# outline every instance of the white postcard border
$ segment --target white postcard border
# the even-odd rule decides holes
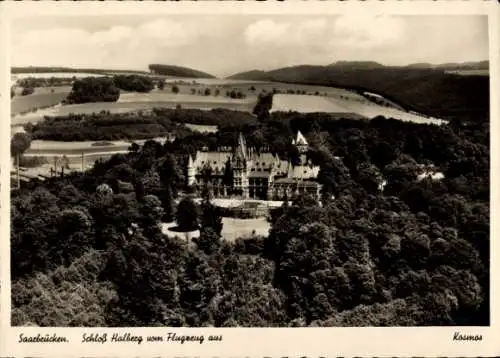
[[[122,357],[145,356],[267,356],[271,357],[282,356],[462,356],[494,356],[500,354],[499,289],[499,279],[498,244],[496,238],[499,194],[497,185],[499,172],[498,152],[499,144],[491,139],[491,212],[490,216],[491,274],[491,327],[430,327],[408,328],[182,328],[62,328],[10,327],[10,220],[10,178],[9,139],[1,142],[1,184],[0,251],[1,313],[0,356],[52,356],[61,357],[118,356]],[[439,14],[443,15],[462,14],[487,14],[489,18],[491,126],[491,138],[498,138],[500,113],[499,100],[499,58],[500,30],[498,22],[500,9],[495,2],[454,2],[431,2],[425,1],[391,2],[261,2],[50,2],[1,2],[0,7],[0,43],[3,50],[0,62],[2,133],[10,133],[10,99],[8,95],[10,79],[9,32],[9,20],[28,21],[30,16],[53,15],[80,15],[94,16],[98,14],[134,15],[163,14],[330,14],[350,12],[371,12],[397,14]],[[115,333],[130,333],[134,335],[165,335],[169,332],[185,335],[205,335],[205,343],[148,343],[80,344],[82,333],[108,333],[108,337]],[[27,335],[49,333],[67,337],[71,343],[18,344],[20,333]],[[453,332],[481,334],[484,339],[480,342],[453,342]],[[223,342],[207,343],[208,335],[223,335]]]

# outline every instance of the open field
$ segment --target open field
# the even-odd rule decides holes
[[[185,124],[185,126],[194,131],[197,131],[203,133],[215,133],[219,130],[218,129],[216,125],[208,125],[190,124]]]
[[[11,121],[11,125],[20,125],[28,123],[36,123],[43,120],[44,116],[65,116],[72,113],[77,114],[88,114],[97,113],[101,111],[108,111],[112,113],[123,113],[137,111],[145,111],[150,110],[156,107],[161,108],[176,108],[179,104],[183,108],[209,110],[217,108],[244,111],[252,111],[256,102],[248,100],[246,101],[220,97],[216,102],[213,97],[204,96],[190,95],[184,96],[182,100],[164,100],[152,100],[148,98],[148,94],[132,94],[137,96],[139,100],[135,101],[104,102],[66,105],[57,105],[50,108],[38,110],[39,111],[14,116]]]
[[[233,85],[244,85],[248,84],[249,86],[263,83],[267,83],[262,81],[242,80],[233,79],[217,78],[193,78],[177,77],[167,76],[165,80],[166,84],[170,85],[176,83],[197,84],[210,86]]]
[[[93,73],[75,72],[36,72],[32,73],[20,73],[12,74],[11,77],[12,80],[22,79],[31,77],[36,78],[71,78],[75,77],[76,78],[91,77],[103,76],[100,74]]]
[[[304,113],[322,112],[337,113],[350,113],[349,109],[340,101],[334,101],[327,97],[305,95],[275,94],[273,100],[272,112],[277,111],[285,111],[293,110]]]
[[[235,110],[246,111],[251,112],[257,102],[257,98],[254,94],[242,99],[235,99],[225,96],[225,91],[223,91],[217,96],[214,95],[215,91],[215,87],[211,88],[205,86],[201,87],[190,85],[178,85],[179,93],[172,93],[171,88],[167,87],[162,91],[156,89],[148,93],[132,93],[122,91],[119,99],[117,103],[121,103],[125,104],[132,103],[138,105],[149,105],[148,108],[158,107],[171,108],[176,108],[178,104],[183,108],[189,108],[209,110],[216,108],[221,108]],[[204,91],[207,87],[211,90],[211,95],[192,94],[190,89],[200,90]]]
[[[342,113],[354,113],[367,118],[372,118],[379,116],[390,117],[404,121],[411,121],[417,123],[428,123],[441,124],[445,121],[399,110],[395,108],[378,105],[364,98],[358,99],[352,98],[348,99],[335,96],[323,97],[304,95],[278,94],[274,95],[272,111],[294,111],[306,113],[317,112]]]
[[[154,90],[148,93],[141,93],[121,91],[120,97],[117,103],[136,103],[147,102],[145,103],[154,102],[164,102],[184,105],[184,104],[205,102],[212,104],[222,104],[226,103],[243,104],[248,104],[250,103],[254,105],[256,98],[248,99],[234,99],[225,97],[222,93],[218,96],[210,95],[206,96],[180,92],[177,94],[173,93],[167,88],[164,90]],[[191,87],[190,85],[185,87]]]
[[[233,241],[241,237],[248,237],[254,235],[267,236],[269,233],[270,225],[266,218],[248,219],[242,219],[228,218],[224,217],[222,221],[223,221],[222,237],[227,240]],[[165,223],[161,224],[163,233],[170,237],[178,237],[190,240],[200,235],[199,230],[188,232],[177,232],[170,229],[176,227],[176,222],[171,223]]]
[[[12,119],[11,125],[19,125],[38,122],[46,116],[63,116],[71,113],[80,114],[88,114],[106,111],[113,113],[122,113],[136,111],[146,111],[155,107],[172,108],[178,107],[207,110],[221,108],[248,112],[252,111],[257,101],[257,95],[262,92],[272,92],[276,90],[282,92],[274,95],[272,111],[295,111],[307,113],[316,112],[323,112],[343,114],[347,117],[357,116],[372,118],[379,115],[419,123],[432,123],[441,124],[439,120],[395,108],[376,104],[359,94],[345,89],[321,86],[266,82],[259,82],[218,79],[182,79],[182,83],[176,85],[180,92],[176,94],[172,92],[172,81],[180,81],[181,79],[169,79],[163,90],[155,89],[149,93],[121,92],[119,100],[115,102],[106,102],[65,105],[54,105],[62,100],[69,92],[70,87],[62,87],[56,88],[54,94],[47,88],[37,88],[35,94],[23,97],[15,97],[12,101],[13,114],[17,114]],[[225,95],[231,91],[241,92],[246,97],[241,99],[231,98]],[[192,129],[204,132],[213,132],[217,130],[213,127],[192,126]],[[51,107],[28,113],[19,114],[38,107]],[[285,94],[288,90],[308,94]],[[205,96],[204,91],[210,89],[210,95]],[[221,92],[215,97],[215,91]]]
[[[242,91],[242,92],[247,94],[252,93],[257,94],[263,91],[268,92],[272,92],[275,90],[285,93],[288,91],[301,92],[305,92],[312,95],[316,94],[323,96],[326,94],[326,96],[346,96],[350,98],[365,98],[354,92],[340,88],[315,85],[310,85],[276,82],[259,82],[243,81],[240,83],[230,83],[221,86],[225,89],[228,88]],[[252,85],[255,89],[255,91],[251,91]]]
[[[35,92],[32,95],[22,96],[20,94],[21,89],[16,89],[16,96],[11,101],[11,115],[18,115],[25,112],[27,116],[36,113],[27,113],[35,110],[56,105],[66,98],[71,89],[71,86],[57,86],[52,88],[44,87],[39,87],[35,88]]]
[[[99,74],[72,72],[54,72],[52,73],[21,73],[11,74],[11,86],[16,84],[17,81],[27,78],[46,78],[44,79],[55,78],[63,79],[70,78],[68,79],[74,78],[95,77],[104,76]]]
[[[446,73],[450,73],[455,74],[466,76],[473,75],[485,76],[489,76],[489,70],[481,69],[477,70],[462,70],[446,71]]]
[[[84,152],[87,156],[92,153],[95,155],[109,153],[126,153],[132,142],[133,141],[109,141],[107,145],[99,145],[103,143],[93,141],[69,142],[42,140],[32,140],[30,148],[26,151],[25,155],[37,156],[54,155],[57,153],[59,155],[80,155]],[[164,142],[168,139],[164,137],[151,138],[164,144]],[[144,144],[147,140],[135,140],[134,142],[140,145]]]

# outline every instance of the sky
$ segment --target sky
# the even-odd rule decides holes
[[[302,64],[326,65],[336,61],[376,61],[386,65],[403,65],[422,62],[438,63],[488,60],[488,30],[487,17],[479,15],[422,15],[404,16],[384,15],[378,16],[357,14],[328,16],[308,15],[214,15],[122,16],[39,17],[13,24],[11,31],[11,66],[60,66],[80,68],[94,68],[147,70],[148,64],[157,63],[191,67],[221,77],[252,69],[267,70]]]

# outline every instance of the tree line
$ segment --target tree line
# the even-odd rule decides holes
[[[75,79],[72,83],[72,89],[63,103],[66,104],[73,104],[93,102],[116,102],[119,98],[120,94],[120,90],[134,92],[138,92],[142,93],[149,92],[155,88],[155,82],[151,77],[136,74],[130,75],[121,74],[116,76],[87,77],[79,79]]]

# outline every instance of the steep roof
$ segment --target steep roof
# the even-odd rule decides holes
[[[197,151],[196,158],[194,162],[194,167],[198,170],[202,170],[203,166],[208,164],[214,170],[224,171],[228,159],[233,155],[229,152],[211,152]]]
[[[319,173],[320,168],[317,166],[300,165],[298,166],[294,166],[291,175],[291,177],[289,173],[289,178],[300,179],[316,179]]]
[[[265,153],[253,153],[253,154],[250,159],[250,167],[267,167],[274,166],[278,161],[277,157],[271,153],[267,152]]]
[[[295,145],[308,145],[308,143],[307,141],[300,131],[300,129],[297,133],[297,137],[295,141]]]
[[[244,137],[241,132],[240,132],[238,136],[238,141],[237,146],[235,152],[235,156],[238,158],[242,159],[246,159],[248,151],[247,153],[247,150],[246,141]]]

